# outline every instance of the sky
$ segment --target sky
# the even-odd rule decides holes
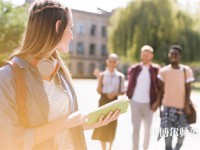
[[[119,7],[124,7],[126,6],[128,2],[132,1],[134,0],[57,0],[63,3],[70,8],[75,9],[91,12],[97,12],[97,8],[100,8],[107,11],[111,11],[116,8]],[[196,2],[200,2],[200,0],[178,0],[179,4],[181,5],[183,9],[187,9],[188,8],[192,12],[191,7],[192,9],[196,7]],[[25,0],[8,0],[6,1],[11,1],[15,4],[17,5],[21,5],[23,4]],[[195,9],[194,10],[195,12]]]
[[[112,9],[114,9],[118,7],[125,7],[128,2],[132,0],[57,0],[61,2],[62,2],[67,6],[73,9],[76,9],[86,11],[93,12],[97,12],[97,7],[98,7],[104,10],[108,11],[112,11]],[[23,4],[25,0],[9,0],[12,1],[14,4],[19,5]]]

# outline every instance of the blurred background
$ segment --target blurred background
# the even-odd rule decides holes
[[[109,52],[115,52],[120,56],[121,62],[118,69],[126,75],[129,65],[139,60],[139,53],[142,46],[146,44],[151,45],[155,51],[155,62],[160,64],[161,66],[167,64],[167,55],[168,49],[171,44],[180,44],[183,49],[183,63],[184,63],[192,67],[194,72],[196,81],[200,81],[200,10],[200,0],[100,0],[59,0],[71,8],[73,13],[74,27],[74,39],[70,44],[70,53],[63,55],[63,57],[68,65],[74,78],[96,78],[93,74],[94,69],[97,69],[101,71],[105,69],[105,60]],[[28,13],[28,7],[33,0],[0,0],[0,61],[2,62],[8,59],[9,54],[20,45],[22,35],[27,21]]]
[[[200,88],[200,6],[200,0],[59,0],[68,6],[72,9],[74,25],[74,38],[70,45],[70,50],[68,54],[61,54],[66,63],[69,67],[74,80],[74,84],[78,98],[80,110],[87,113],[98,107],[98,102],[99,96],[96,91],[97,81],[93,71],[103,71],[105,68],[105,61],[109,53],[113,52],[118,54],[120,58],[120,64],[118,69],[126,75],[128,67],[133,63],[139,61],[139,53],[142,46],[147,44],[153,46],[155,53],[154,61],[164,67],[168,62],[167,55],[170,45],[175,44],[181,45],[183,49],[182,63],[189,65],[193,70],[195,78],[193,85],[192,97],[193,101],[196,105],[197,111],[200,114]],[[29,5],[35,0],[0,0],[0,66],[8,59],[13,50],[20,46],[21,39],[27,22]],[[120,150],[131,149],[132,145],[132,127],[130,119],[130,108],[126,114],[120,116],[117,131],[117,136],[114,142],[113,149]],[[182,150],[198,150],[200,146],[199,142],[200,138],[200,129],[199,122],[200,118],[198,114],[197,122],[194,126],[199,132],[198,137],[188,137]],[[96,150],[100,149],[100,143],[91,140],[92,131],[85,131],[86,139],[89,150]],[[164,140],[158,143],[156,142],[157,134],[153,133],[154,135],[151,140],[150,149],[154,150],[157,149],[162,150],[164,147]],[[152,133],[159,127],[160,117],[157,111],[154,118]]]

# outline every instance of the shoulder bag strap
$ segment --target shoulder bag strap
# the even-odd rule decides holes
[[[189,102],[186,97],[187,95],[186,96],[187,92],[186,81],[187,79],[186,74],[186,70],[187,69],[183,68],[184,76],[184,80],[185,94],[185,104],[188,104]]]
[[[10,68],[11,66],[13,72],[14,78],[16,85],[16,100],[18,107],[18,113],[19,119],[22,125],[26,128],[30,127],[29,126],[28,120],[27,119],[26,102],[25,100],[26,96],[26,88],[25,77],[23,72],[19,67],[14,61],[7,61],[6,64],[10,65]]]
[[[185,90],[186,88],[186,70],[187,69],[183,68],[184,76],[184,80]]]
[[[121,91],[121,86],[122,78],[123,77],[119,76],[119,94]]]

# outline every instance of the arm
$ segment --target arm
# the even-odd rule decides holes
[[[186,100],[190,101],[188,100],[190,100],[191,88],[191,82],[187,83],[186,84]]]
[[[88,116],[82,114],[78,112],[76,112],[72,114],[66,119],[66,117],[61,118],[51,122],[43,126],[39,127],[35,129],[35,138],[34,143],[37,144],[51,137],[55,136],[56,134],[64,129],[68,128],[72,128],[78,126],[83,126],[83,129],[86,130],[93,129],[102,126],[106,125],[111,122],[115,120],[119,117],[120,112],[121,111],[117,110],[113,112],[109,112],[107,116],[101,116],[98,122],[92,125],[87,125],[86,120]],[[49,132],[50,131],[52,132]]]
[[[186,93],[186,95],[185,99],[186,97],[185,102],[186,100],[185,105],[185,112],[186,114],[190,114],[191,112],[189,105],[190,98],[191,88],[191,82],[185,84],[186,91],[185,95]]]
[[[136,73],[135,70],[135,68],[129,68],[128,71],[128,77],[127,75],[128,81],[126,94],[130,100],[132,98],[134,87],[133,85],[135,84],[135,79],[134,81]]]
[[[152,105],[151,110],[156,111],[159,106],[161,106],[162,100],[164,93],[164,82],[158,79],[158,80],[159,87],[158,94],[156,102]]]
[[[78,126],[83,126],[83,129],[86,130],[93,129],[102,126],[106,125],[111,122],[115,120],[119,117],[120,111],[118,110],[114,111],[116,112],[111,112],[106,116],[104,116],[102,115],[97,123],[92,125],[87,125],[86,121],[87,117],[87,115],[84,115],[78,112],[76,112],[72,114],[68,117],[66,118],[67,117],[60,118],[54,121],[48,123],[35,129],[35,133],[34,144],[38,144],[46,140],[51,137],[53,137],[58,133],[63,130],[67,128],[72,128]]]
[[[93,125],[87,125],[85,121],[85,119],[88,117],[84,115],[79,113],[75,113],[66,118],[67,117],[60,118],[38,127],[31,129],[25,129],[19,124],[15,125],[16,123],[15,121],[14,123],[13,115],[9,116],[11,115],[2,114],[2,108],[0,114],[1,114],[0,127],[1,127],[0,132],[2,137],[0,138],[2,139],[0,143],[3,143],[3,147],[6,149],[31,149],[36,145],[41,143],[50,138],[55,136],[58,133],[63,130],[67,128],[72,128],[78,126],[83,126],[84,129],[87,130],[99,127],[105,125],[114,120],[118,118],[119,114],[119,111],[111,112],[106,116],[101,116],[98,123],[97,123]],[[11,145],[10,141],[14,141],[19,141],[16,143],[13,142]],[[18,117],[16,113],[14,117]],[[1,116],[6,116],[4,117]],[[28,146],[29,148],[26,147]]]
[[[191,87],[191,82],[195,81],[194,80],[192,69],[190,67],[186,67],[184,70],[185,82],[185,112],[186,114],[190,114],[191,112],[189,105],[190,101]]]
[[[98,82],[97,91],[100,95],[102,93],[103,83],[103,75],[102,73],[98,79]]]

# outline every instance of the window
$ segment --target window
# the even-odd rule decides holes
[[[107,50],[106,45],[102,45],[101,50],[101,54],[102,56],[106,56],[107,54]]]
[[[91,55],[95,55],[95,44],[90,44],[89,54]]]
[[[95,35],[96,33],[96,25],[92,24],[90,31],[90,35]]]
[[[106,37],[107,35],[106,27],[104,26],[102,26],[101,33],[102,37]]]
[[[67,65],[70,71],[71,71],[72,65],[71,67],[71,63],[68,63]]]
[[[84,71],[84,64],[81,62],[80,61],[77,65],[77,74],[79,75],[83,75]]]
[[[85,31],[84,30],[84,25],[82,23],[78,23],[77,26],[77,32],[79,35],[83,35]]]
[[[77,45],[77,54],[84,54],[84,46],[82,42],[78,42]]]
[[[89,67],[89,74],[92,75],[93,75],[94,70],[95,68],[95,64],[93,63],[91,63]]]
[[[69,44],[69,53],[72,53],[73,49],[73,45],[71,41]]]
[[[106,64],[104,62],[102,65],[101,63],[100,70],[105,70],[106,66]]]

